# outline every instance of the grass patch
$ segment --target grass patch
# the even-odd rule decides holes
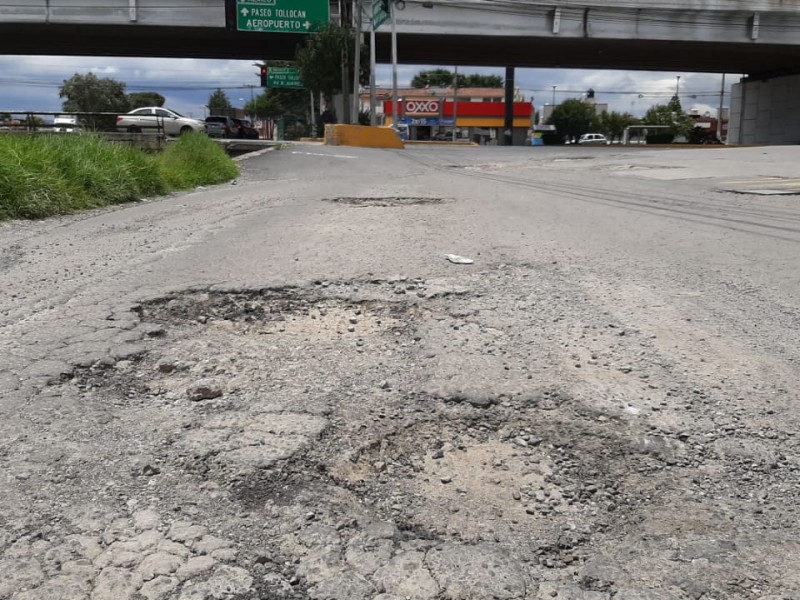
[[[239,170],[219,146],[201,134],[188,134],[171,144],[161,154],[151,154],[123,145],[111,143],[92,135],[48,135],[36,136],[0,134],[0,220],[25,218],[32,219],[137,200],[149,196],[205,185],[219,183],[235,178]]]
[[[202,185],[214,184],[230,180],[238,176],[238,168],[235,164],[227,155],[220,145],[213,142],[205,135],[198,133],[183,134],[177,141],[169,144],[160,157],[159,165],[163,179],[170,189],[185,189]]]

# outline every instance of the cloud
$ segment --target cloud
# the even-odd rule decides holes
[[[62,101],[58,96],[58,86],[74,74],[91,72],[125,82],[129,91],[156,91],[165,96],[167,106],[187,115],[202,116],[210,94],[218,87],[224,89],[234,105],[241,106],[254,94],[260,93],[258,77],[253,61],[98,57],[2,56],[0,60],[0,109],[58,111]],[[719,103],[720,76],[716,74],[544,69],[519,69],[515,70],[515,84],[528,100],[532,98],[537,106],[552,102],[554,85],[557,102],[585,94],[590,88],[595,90],[597,102],[608,104],[611,110],[631,112],[639,117],[653,104],[666,102],[674,92],[680,75],[680,94],[684,107],[702,106],[701,114],[710,109],[714,114]],[[398,65],[398,78],[400,87],[408,86],[415,72],[439,66]],[[391,86],[391,66],[381,64],[376,68],[376,82],[383,87]],[[460,66],[458,72],[506,75],[503,68],[489,69]],[[727,90],[738,79],[734,76],[727,79]]]

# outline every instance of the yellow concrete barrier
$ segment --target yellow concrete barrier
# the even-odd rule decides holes
[[[404,148],[404,144],[397,132],[388,127],[376,127],[355,125],[329,124],[325,126],[325,144],[336,146],[352,146],[378,148]]]

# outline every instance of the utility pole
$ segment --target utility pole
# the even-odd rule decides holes
[[[358,124],[361,100],[360,89],[360,66],[362,35],[362,0],[354,0],[355,6],[354,6],[356,33],[354,67],[353,87],[352,120],[352,124]]]
[[[341,52],[341,67],[342,113],[340,116],[342,123],[349,124],[351,119],[349,85],[349,67],[348,44],[344,43],[342,47]],[[339,0],[340,14],[340,25],[345,28],[348,22],[347,17],[347,3],[343,0]]]
[[[314,95],[314,91],[310,89],[309,91],[310,95],[311,122],[311,134],[312,138],[316,138],[318,134],[317,129],[317,121],[315,107]]]
[[[717,123],[717,136],[719,141],[723,142],[722,126],[723,112],[724,99],[725,91],[725,82],[726,76],[724,72],[722,75],[722,80],[720,92],[720,100],[718,116]]]
[[[677,77],[676,90],[675,94],[678,99],[679,99],[679,95],[680,83],[681,76],[679,74]]]
[[[457,107],[458,85],[458,66],[456,65],[454,69],[454,84],[453,107],[453,124],[452,141],[455,142],[457,138]]]
[[[375,87],[376,83],[375,77],[376,61],[376,50],[375,46],[376,42],[374,18],[373,16],[370,31],[370,113],[370,122],[371,126],[377,126],[376,103],[376,91]]]
[[[392,73],[392,126],[398,130],[398,100],[397,96],[398,92],[397,79],[397,42],[396,19],[396,0],[389,2],[389,6],[391,13],[391,29]]]
[[[503,137],[503,145],[510,146],[513,144],[513,126],[514,110],[515,72],[514,67],[506,67],[505,88],[505,113]]]

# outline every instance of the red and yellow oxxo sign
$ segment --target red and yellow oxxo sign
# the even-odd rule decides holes
[[[441,101],[437,99],[422,98],[424,99],[407,99],[403,101],[402,108],[402,114],[410,116],[429,116],[433,115],[437,116],[440,114],[441,106]]]

